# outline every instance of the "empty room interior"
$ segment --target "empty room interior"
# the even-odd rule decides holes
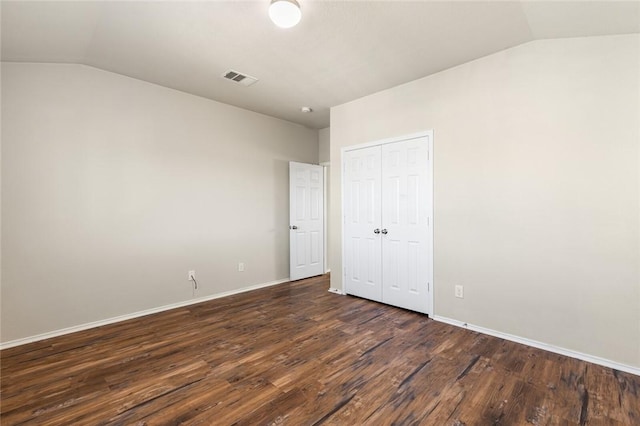
[[[7,425],[153,425],[176,424],[225,425],[640,425],[640,1],[328,1],[294,0],[200,1],[0,1],[1,70],[0,424]]]

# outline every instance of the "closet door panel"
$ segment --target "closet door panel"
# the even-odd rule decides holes
[[[382,301],[381,265],[381,234],[373,232],[380,229],[381,219],[381,148],[378,146],[346,152],[344,160],[344,239],[345,261],[345,288],[347,293],[377,301]]]
[[[387,232],[382,234],[382,276],[383,289],[382,302],[421,312],[428,313],[428,285],[430,273],[430,254],[429,225],[430,197],[429,178],[430,174],[428,144],[425,137],[382,145],[382,228]]]

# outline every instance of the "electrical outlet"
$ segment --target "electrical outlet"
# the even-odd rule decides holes
[[[238,272],[244,272],[245,270],[245,264],[243,262],[239,262],[238,265]]]
[[[463,298],[464,297],[464,293],[463,286],[461,285],[455,285],[455,297],[459,298]]]
[[[191,270],[189,271],[188,272],[188,280],[190,281],[194,281],[195,277],[195,270]]]

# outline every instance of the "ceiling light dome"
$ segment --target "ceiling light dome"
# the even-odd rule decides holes
[[[290,28],[298,24],[301,19],[301,12],[299,4],[296,0],[271,0],[271,3],[269,7],[269,15],[274,24],[282,28]]]

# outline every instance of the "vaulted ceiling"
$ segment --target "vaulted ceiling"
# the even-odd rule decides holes
[[[466,1],[300,1],[303,17],[299,25],[287,30],[275,27],[267,16],[268,1],[128,1],[120,2],[64,1],[1,1],[1,52],[3,61],[74,63],[85,64],[316,128],[329,126],[329,108],[387,88],[402,84],[510,47],[538,39],[633,33],[640,33],[640,3],[635,1],[504,2]],[[247,88],[220,77],[229,68],[258,78],[259,82]],[[299,111],[303,105],[315,109],[310,115]]]

